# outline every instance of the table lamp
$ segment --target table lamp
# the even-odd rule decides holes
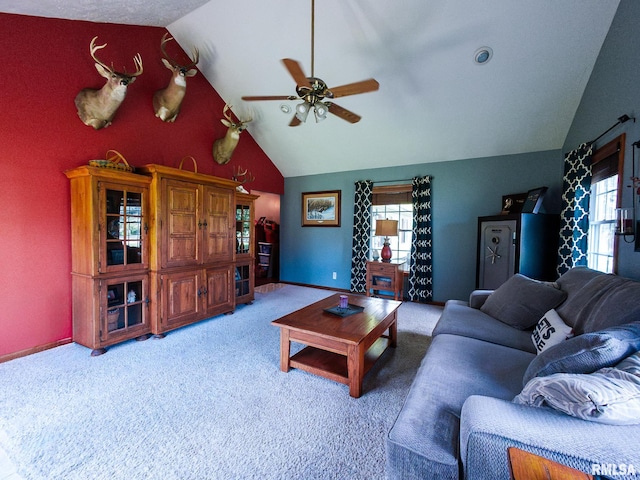
[[[385,236],[383,247],[381,250],[381,256],[382,262],[388,263],[391,261],[392,253],[389,243],[389,237],[398,235],[398,220],[380,219],[376,221],[375,236]]]

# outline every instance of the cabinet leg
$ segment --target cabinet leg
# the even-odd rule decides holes
[[[161,339],[165,338],[166,334],[164,333],[158,333],[160,334],[155,334],[152,336],[156,339]]]
[[[107,352],[107,349],[105,348],[100,348],[98,349],[93,349],[91,353],[91,356],[94,357],[102,355]]]
[[[139,336],[134,340],[139,341],[144,341],[148,339],[153,335],[150,334],[146,334]]]

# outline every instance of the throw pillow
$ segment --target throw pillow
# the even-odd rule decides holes
[[[640,349],[640,321],[638,321],[592,333],[588,333],[576,336],[549,348],[535,357],[529,365],[523,377],[523,384],[527,384],[532,378],[546,376],[558,373],[568,373],[585,374],[592,373],[601,368],[614,366],[622,360]]]
[[[572,328],[566,325],[554,309],[551,309],[540,319],[533,331],[531,338],[538,354],[552,346],[560,343],[572,336]]]
[[[640,369],[640,360],[637,353],[635,359],[628,362],[623,361],[618,366],[623,368],[603,368],[591,374],[572,374],[558,373],[545,377],[537,377],[528,382],[521,393],[513,399],[515,403],[539,407],[546,405],[572,416],[586,420],[615,425],[630,425],[640,423],[640,377],[636,374]]]
[[[566,293],[542,282],[537,281],[520,274],[516,274],[511,277],[490,295],[479,310],[515,328],[523,330],[533,327],[547,310],[557,307],[566,297]]]
[[[570,295],[566,301],[556,309],[566,323],[573,327],[576,335],[598,331],[614,326],[624,324],[635,320],[640,314],[640,303],[636,301],[640,294],[640,282],[633,281],[611,274],[602,274],[591,279],[579,290]]]

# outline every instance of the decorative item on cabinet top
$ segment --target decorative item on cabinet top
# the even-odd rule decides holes
[[[232,177],[233,181],[237,181],[241,184],[237,188],[237,192],[248,194],[249,192],[244,188],[244,184],[252,182],[256,179],[253,174],[246,169],[243,171],[241,166],[238,166],[237,169],[234,169],[234,173]]]
[[[153,98],[153,105],[156,117],[166,122],[174,122],[178,115],[186,92],[186,78],[194,76],[198,73],[195,67],[199,60],[199,50],[195,47],[192,48],[193,59],[190,58],[191,62],[183,65],[179,64],[176,60],[169,56],[165,48],[166,44],[174,39],[166,32],[161,39],[161,49],[163,56],[162,61],[166,68],[170,70],[172,74],[169,84],[163,89],[156,91]]]
[[[105,155],[106,159],[104,160],[93,160],[89,161],[89,165],[95,167],[104,168],[108,168],[116,170],[120,170],[130,172],[134,170],[129,164],[123,155],[119,152],[115,150],[108,150]]]
[[[110,125],[118,109],[126,96],[128,85],[134,82],[137,76],[143,73],[142,59],[139,53],[133,58],[136,69],[135,73],[117,72],[97,58],[96,52],[108,44],[95,46],[97,35],[90,42],[90,54],[95,62],[95,67],[100,75],[107,79],[104,86],[100,89],[85,88],[78,93],[75,99],[75,103],[79,117],[85,124],[98,130]]]

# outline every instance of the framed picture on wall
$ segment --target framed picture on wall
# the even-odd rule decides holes
[[[527,196],[522,208],[522,213],[538,213],[542,205],[543,197],[547,190],[547,187],[541,187],[528,191]]]
[[[340,211],[341,191],[323,191],[321,192],[306,192],[302,193],[302,226],[325,226],[340,227]]]

